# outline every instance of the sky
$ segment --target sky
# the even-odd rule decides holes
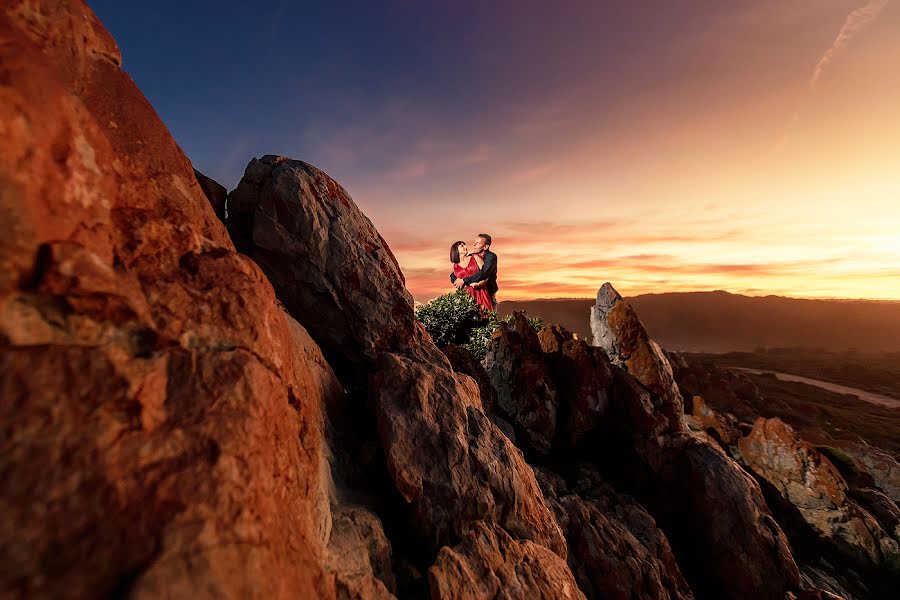
[[[124,65],[197,169],[233,190],[251,158],[275,153],[310,162],[338,180],[382,233],[401,265],[408,287],[419,302],[450,291],[450,244],[489,232],[498,258],[499,300],[592,296],[606,280],[625,296],[656,292],[722,290],[749,295],[900,300],[900,0],[686,0],[681,2],[574,0],[553,3],[524,0],[469,1],[197,2],[87,0],[120,45]]]

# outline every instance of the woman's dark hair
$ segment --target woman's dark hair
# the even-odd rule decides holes
[[[451,263],[455,263],[456,264],[460,263],[460,257],[458,247],[458,245],[466,243],[463,241],[458,241],[453,243],[450,249],[450,259]]]

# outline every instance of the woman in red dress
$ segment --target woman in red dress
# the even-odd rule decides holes
[[[450,253],[450,259],[453,266],[453,272],[457,278],[463,278],[477,273],[481,268],[483,264],[482,258],[477,255],[469,255],[467,251],[467,247],[464,241],[458,241],[451,246]],[[471,285],[466,285],[465,288],[470,295],[475,299],[478,304],[488,310],[494,310],[490,295],[485,287],[486,281],[481,281]]]

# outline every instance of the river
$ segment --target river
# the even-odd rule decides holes
[[[862,400],[890,408],[896,408],[900,407],[900,400],[887,396],[859,389],[824,381],[780,372],[746,368],[738,367],[725,367],[734,370],[757,374],[771,373],[777,378],[786,381],[797,382],[821,388],[834,393],[852,395],[857,397]]]

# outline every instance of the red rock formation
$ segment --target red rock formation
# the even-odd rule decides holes
[[[337,598],[358,599],[384,599],[393,598],[397,590],[391,562],[391,546],[384,533],[380,519],[370,511],[360,506],[342,506],[336,508],[333,515],[333,525],[328,545],[327,568],[332,578]]]
[[[799,439],[791,427],[778,419],[758,418],[750,435],[739,441],[740,452],[752,471],[771,484],[780,495],[798,510],[804,521],[824,539],[833,541],[843,552],[862,564],[880,565],[886,556],[900,555],[897,543],[882,529],[877,520],[849,497],[847,483],[831,462],[809,444]]]
[[[7,597],[169,596],[295,597],[332,595],[322,567],[328,520],[319,429],[325,390],[339,389],[316,347],[278,307],[271,287],[255,263],[237,254],[196,181],[190,164],[121,66],[117,45],[81,1],[21,0],[4,3],[0,12],[0,129],[0,232],[0,367],[3,373],[0,418],[5,433],[0,464],[0,595]]]
[[[617,457],[605,469],[618,471],[618,479],[629,480],[639,490],[671,543],[684,573],[697,595],[711,597],[739,597],[780,598],[788,591],[800,589],[800,576],[786,537],[771,515],[757,483],[717,446],[691,436],[683,430],[683,401],[674,381],[670,364],[661,350],[648,336],[635,313],[608,283],[600,289],[592,317],[595,342],[601,345],[614,363],[627,369],[628,373],[616,372],[608,418],[620,437],[619,445],[632,446],[637,460],[634,464],[619,465],[627,455]]]
[[[327,175],[308,164],[281,157],[267,156],[251,162],[239,188],[229,196],[229,230],[262,267],[287,307],[342,369],[340,373],[350,385],[366,386],[372,422],[360,408],[366,399],[353,395],[343,407],[344,412],[355,411],[356,427],[366,435],[366,428],[377,425],[378,441],[391,480],[405,505],[401,508],[416,544],[427,552],[458,544],[478,520],[501,527],[513,538],[535,542],[564,558],[567,546],[521,453],[486,415],[477,386],[471,378],[455,373],[446,357],[414,320],[411,296],[403,287],[403,278],[387,246],[346,192]],[[367,489],[365,493],[390,496],[384,489]]]
[[[533,474],[520,452],[494,425],[483,412],[477,385],[469,376],[454,374],[450,367],[386,352],[379,358],[378,373],[370,385],[376,406],[380,437],[384,445],[390,471],[399,492],[410,505],[410,520],[419,537],[435,548],[456,543],[477,520],[496,523],[514,536],[541,544],[565,558],[566,546],[559,528],[544,501]]]
[[[707,404],[702,397],[694,395],[686,404],[686,420],[689,426],[693,426],[702,431],[712,436],[724,449],[735,444],[742,435],[737,428],[734,417],[730,414],[720,415]]]
[[[560,477],[546,470],[538,470],[538,480],[566,536],[570,550],[568,562],[581,589],[589,599],[604,598],[627,600],[633,598],[658,599],[693,598],[693,594],[682,576],[665,536],[653,519],[639,504],[629,497],[618,494],[589,466],[582,466],[576,490],[570,491]]]
[[[340,374],[359,383],[364,382],[380,351],[404,348],[414,330],[413,299],[405,287],[405,280],[390,249],[370,221],[358,208],[344,189],[324,172],[302,161],[268,155],[250,162],[238,187],[229,196],[229,228],[239,249],[259,264],[273,285],[279,298],[295,318],[305,325]]]
[[[505,598],[520,600],[539,598],[566,600],[585,599],[584,594],[579,589],[564,560],[544,547],[529,541],[519,541],[512,538],[501,528],[478,521],[472,527],[462,542],[452,548],[446,547],[442,548],[434,565],[428,570],[432,599],[473,599]]]

